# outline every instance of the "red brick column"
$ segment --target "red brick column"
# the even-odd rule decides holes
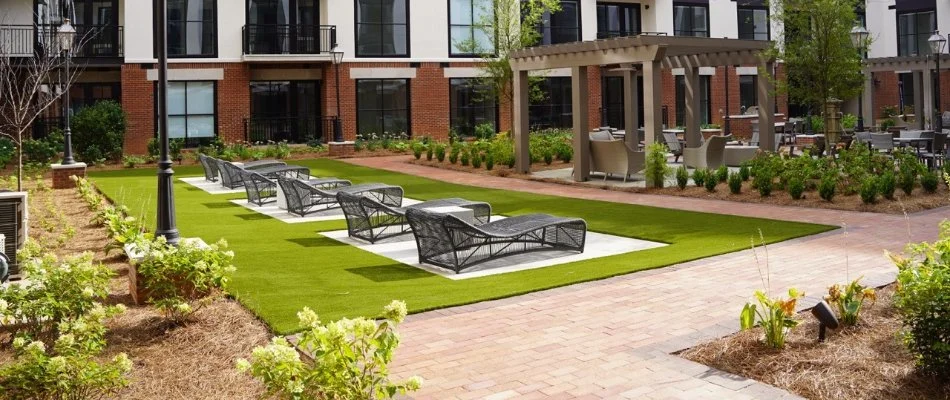
[[[51,165],[53,177],[53,189],[66,189],[75,187],[75,183],[71,178],[71,176],[76,176],[82,178],[86,177],[86,171],[87,165],[81,162],[68,165],[55,164]]]

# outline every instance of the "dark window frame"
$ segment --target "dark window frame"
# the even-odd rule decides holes
[[[710,8],[708,3],[701,3],[673,2],[673,22],[674,26],[673,35],[676,36],[699,37],[711,37],[710,14],[709,10]],[[695,14],[692,10],[694,8],[701,8],[705,9],[705,13],[706,31],[698,31],[694,29],[688,30],[693,34],[685,35],[677,33],[679,32],[688,32],[684,30],[678,30],[676,27],[676,9],[679,7],[685,7],[691,10],[690,12],[691,18],[691,25],[695,25],[692,21]],[[698,36],[693,33],[698,32],[705,32],[705,36]]]
[[[175,54],[169,51],[167,55],[168,59],[193,59],[218,58],[219,50],[219,40],[218,29],[219,15],[218,11],[219,7],[218,0],[209,0],[213,3],[212,20],[211,22],[212,26],[212,52],[208,54],[198,54],[194,55],[182,54]],[[158,43],[157,38],[153,37],[153,55],[157,59]],[[182,39],[187,41],[187,24],[196,22],[205,23],[205,21],[192,21],[184,20],[185,26],[185,34]],[[166,17],[169,24],[173,22],[168,17],[168,12],[166,8]],[[170,27],[166,25],[166,35],[172,31]],[[153,2],[152,10],[156,9]],[[159,22],[154,21],[153,27]],[[154,14],[153,19],[158,18]],[[166,44],[170,44],[169,40]],[[170,48],[170,45],[165,48]]]
[[[771,40],[771,14],[768,6],[738,5],[737,8],[737,35],[738,39],[751,40],[762,40],[767,41]],[[763,32],[755,32],[754,21],[754,17],[753,15],[752,32],[751,31],[752,37],[743,37],[743,31],[742,29],[743,23],[741,15],[742,11],[750,11],[754,13],[757,11],[765,11],[766,17],[766,29],[765,33],[766,37],[765,39],[759,39],[755,37]]]
[[[615,128],[626,129],[625,122],[625,99],[624,92],[626,89],[623,83],[623,76],[611,75],[603,75],[601,81],[602,86],[601,107],[601,125]],[[643,92],[644,88],[642,75],[637,75],[637,113],[638,117],[636,122],[638,128],[643,126],[645,117],[643,97]],[[621,96],[619,101],[612,101],[611,94],[615,93]],[[609,123],[616,117],[616,124]]]
[[[213,125],[214,135],[209,137],[203,137],[189,138],[187,131],[187,118],[186,121],[186,128],[185,133],[184,142],[186,147],[194,147],[208,143],[220,137],[220,130],[218,114],[219,113],[218,100],[218,80],[197,80],[195,81],[169,81],[169,85],[179,83],[186,83],[186,100],[185,109],[187,113],[187,83],[194,82],[211,82],[213,86],[213,113],[212,115],[214,120]],[[158,102],[154,101],[158,96],[158,82],[153,83],[153,95],[154,122],[153,126],[154,130],[154,138],[158,137],[159,118],[158,111]],[[192,114],[172,114],[169,111],[168,115],[169,119],[172,117],[185,116],[186,118]],[[205,116],[210,114],[193,114],[196,116]],[[172,138],[169,136],[170,140],[179,138]]]
[[[935,8],[922,8],[924,9],[905,10],[899,11],[895,13],[895,22],[897,53],[898,56],[926,56],[931,54],[929,46],[924,46],[923,53],[919,47],[918,52],[914,54],[909,53],[909,49],[902,49],[902,38],[908,36],[916,36],[919,40],[919,36],[924,35],[927,39],[932,35],[933,31],[927,32],[916,32],[916,18],[921,14],[928,13],[932,13],[933,30],[936,30],[939,22],[937,18],[938,16]],[[901,16],[912,14],[915,14],[915,22],[913,25],[915,29],[915,33],[907,35],[901,35]]]
[[[712,91],[711,86],[712,76],[708,75],[699,75],[698,77],[700,88],[704,92],[700,94],[700,109],[703,113],[700,117],[700,125],[711,124],[713,119],[711,103]],[[674,99],[676,107],[674,118],[675,126],[681,126],[685,124],[685,75],[678,75],[674,77]],[[678,90],[682,87],[682,91]]]
[[[449,78],[449,123],[450,129],[454,129],[458,133],[460,137],[472,136],[474,132],[475,124],[471,124],[472,133],[458,131],[454,117],[458,112],[459,105],[456,102],[456,98],[453,94],[453,87],[457,84],[462,84],[467,85],[470,90],[477,92],[476,86],[474,82],[478,78]],[[493,121],[495,132],[498,132],[500,126],[499,113],[499,102],[497,97],[492,101],[493,105],[487,106],[486,105],[462,107],[469,110],[476,109],[487,109],[491,108],[494,115]],[[460,81],[464,81],[464,83],[455,83]],[[466,121],[470,123],[475,121]]]
[[[357,134],[360,135],[362,131],[360,125],[360,111],[371,111],[380,112],[393,111],[384,107],[380,108],[364,109],[360,103],[359,88],[361,82],[373,81],[381,83],[387,81],[403,81],[406,86],[406,105],[405,109],[406,117],[406,129],[405,133],[408,138],[412,136],[412,91],[411,79],[405,78],[373,78],[369,79],[356,79],[354,83],[354,89],[356,93],[356,110]],[[382,131],[376,132],[379,136],[387,132],[384,125]],[[391,134],[398,134],[401,132],[388,132]],[[377,87],[377,96],[381,95]]]
[[[354,0],[354,40],[355,48],[354,52],[356,58],[408,58],[411,54],[411,13],[410,0],[404,0],[406,20],[406,23],[384,23],[360,22],[360,16],[359,7],[360,1],[382,1],[380,0]],[[381,28],[380,37],[382,39],[382,26],[405,26],[405,54],[371,54],[361,53],[359,44],[360,38],[360,26],[363,25],[377,25]]]
[[[546,77],[543,82],[539,83],[539,89],[545,92],[545,98],[542,103],[529,102],[529,125],[532,130],[552,128],[559,129],[572,129],[573,123],[564,124],[564,120],[568,114],[563,111],[570,110],[569,118],[573,121],[573,102],[572,95],[560,96],[566,87],[571,94],[573,89],[571,77]],[[557,95],[562,98],[560,103],[552,103],[552,93],[561,93]],[[546,108],[547,110],[543,113],[537,110]],[[559,115],[554,112],[558,110],[562,111]],[[543,118],[536,118],[541,114]]]
[[[752,102],[745,108],[747,109],[754,106],[758,106],[758,81],[759,77],[756,75],[738,75],[737,81],[739,89],[739,103],[740,109],[743,105],[743,92],[742,88],[744,84],[750,84],[748,82],[743,84],[743,80],[751,79],[752,91]]]
[[[598,2],[596,6],[597,14],[597,38],[599,39],[620,36],[633,36],[628,33],[632,33],[635,35],[642,33],[642,11],[639,3],[624,3]],[[602,9],[606,9],[608,7],[619,7],[621,10],[626,9],[634,10],[637,18],[636,25],[637,28],[635,32],[631,31],[616,31],[616,35],[611,30],[604,30],[600,23],[600,14]],[[622,12],[618,15],[627,15]]]
[[[475,6],[476,0],[468,0],[470,5],[471,10],[472,20],[470,24],[452,24],[452,0],[447,0],[447,10],[448,36],[449,40],[448,47],[448,54],[450,58],[474,58],[479,57],[483,54],[469,53],[454,53],[454,43],[452,33],[452,29],[455,27],[466,27],[470,28],[473,39],[478,29],[482,29],[482,25],[477,23],[474,19],[475,15]],[[490,53],[484,53],[487,54],[497,55],[497,50],[493,48]],[[493,18],[496,10],[492,9]],[[492,45],[494,48],[494,41]],[[497,32],[495,34],[497,38]]]
[[[566,2],[575,4],[575,9],[577,10],[576,21],[576,27],[565,27],[559,26],[555,27],[550,25],[551,16],[564,12],[563,8],[555,13],[545,11],[537,28],[539,32],[540,36],[537,46],[576,42],[577,41],[583,41],[583,13],[580,0],[560,0],[561,5]],[[555,42],[553,39],[555,30],[561,31],[564,30],[576,30],[577,34],[577,40],[564,42],[559,41]],[[551,32],[550,37],[552,40],[545,42],[544,32],[545,28]]]

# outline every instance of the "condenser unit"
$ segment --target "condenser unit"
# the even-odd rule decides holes
[[[20,272],[17,260],[17,252],[22,247],[26,240],[28,231],[28,217],[27,192],[0,192],[0,233],[5,237],[3,249],[2,250],[9,260],[10,264],[10,275],[13,279],[17,278]]]

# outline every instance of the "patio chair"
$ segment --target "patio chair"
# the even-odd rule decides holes
[[[475,225],[481,225],[490,222],[491,207],[488,203],[471,201],[459,198],[452,198],[427,201],[406,207],[395,207],[382,203],[371,197],[345,192],[337,192],[337,200],[345,214],[349,236],[374,243],[380,240],[408,233],[410,229],[405,217],[406,210],[411,208],[420,209],[427,209],[452,206],[472,209]]]
[[[516,216],[476,226],[464,221],[453,215],[433,212],[416,208],[406,209],[406,218],[411,228],[416,241],[420,263],[427,263],[451,270],[457,274],[477,264],[508,256],[536,251],[552,250],[573,251],[583,253],[586,239],[587,225],[583,219],[557,217],[544,214],[532,214]]]
[[[248,202],[262,207],[264,204],[276,201],[277,191],[277,184],[259,173],[251,170],[241,170],[242,176],[242,181],[246,191]]]
[[[723,155],[726,143],[729,138],[721,136],[712,136],[701,146],[697,148],[687,148],[683,149],[683,162],[686,167],[697,169],[705,168],[716,169],[723,164]]]
[[[200,153],[199,152],[198,157],[199,161],[202,166],[205,176],[205,180],[212,182],[217,182],[219,173],[218,169],[218,165],[216,161],[210,157]]]
[[[300,179],[278,178],[277,182],[286,197],[287,209],[289,213],[304,217],[309,214],[336,208],[340,206],[336,195],[342,191],[353,194],[364,194],[372,196],[380,203],[393,207],[400,207],[402,203],[403,191],[401,187],[377,183],[354,185],[339,185],[335,187],[321,187]]]
[[[591,172],[599,172],[604,174],[604,181],[612,174],[621,174],[625,183],[630,175],[642,171],[645,167],[645,152],[635,150],[631,148],[622,140],[611,139],[607,140],[596,140],[592,138],[589,143],[591,154]]]
[[[871,148],[876,151],[881,152],[889,153],[894,149],[893,135],[890,133],[870,133],[871,144]]]
[[[220,181],[222,186],[229,189],[234,189],[243,186],[243,174],[242,176],[243,169],[230,162],[217,159],[216,160],[220,174]]]
[[[933,169],[939,169],[943,167],[946,157],[946,147],[948,135],[947,133],[939,133],[934,134],[932,143],[929,149],[925,152],[920,153],[919,157],[926,162],[929,167]]]
[[[679,140],[675,133],[669,132],[663,132],[663,139],[669,150],[674,156],[674,162],[680,162],[677,160],[683,155],[684,141]]]

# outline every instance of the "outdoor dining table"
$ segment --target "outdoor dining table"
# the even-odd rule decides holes
[[[895,144],[901,147],[906,147],[910,145],[916,148],[918,155],[920,155],[921,147],[927,148],[934,138],[909,138],[894,138],[893,140]]]

